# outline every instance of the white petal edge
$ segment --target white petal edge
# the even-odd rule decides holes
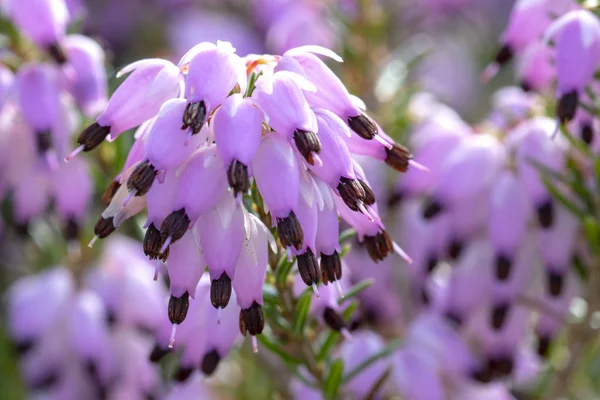
[[[310,53],[324,56],[332,59],[338,62],[343,62],[343,59],[337,54],[333,51],[327,48],[321,46],[315,45],[307,45],[303,46],[300,46],[289,50],[284,53],[284,55],[290,55],[306,53]]]
[[[158,58],[150,58],[148,59],[144,59],[136,61],[127,65],[117,72],[116,77],[119,78],[126,74],[135,70],[141,67],[152,66],[164,65],[171,64],[170,61]]]

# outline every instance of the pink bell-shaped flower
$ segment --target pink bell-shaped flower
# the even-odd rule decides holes
[[[235,268],[241,253],[243,240],[245,236],[244,221],[244,215],[241,206],[226,192],[219,202],[208,212],[200,217],[195,225],[194,230],[198,237],[211,276],[211,302],[215,308],[220,309],[227,307],[232,293],[232,281],[235,276]]]

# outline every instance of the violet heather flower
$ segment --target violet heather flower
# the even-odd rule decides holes
[[[78,277],[64,267],[54,267],[36,275],[21,279],[12,285],[8,293],[9,333],[20,352],[20,366],[26,385],[37,394],[60,398],[73,398],[92,397],[102,394],[114,398],[121,396],[132,398],[157,394],[160,388],[159,370],[147,359],[153,345],[143,331],[156,329],[160,320],[159,304],[165,293],[160,285],[144,285],[145,275],[153,268],[143,257],[138,247],[125,238],[110,239],[100,264],[88,273]]]
[[[431,156],[431,173],[435,178],[423,184],[414,179],[400,185],[402,200],[399,204],[400,242],[415,259],[408,274],[376,270],[373,266],[359,277],[364,278],[409,280],[414,296],[407,296],[402,307],[409,320],[409,332],[403,352],[415,352],[414,380],[428,379],[430,392],[425,393],[424,388],[401,380],[400,392],[407,396],[458,396],[468,398],[491,395],[506,396],[508,386],[504,382],[528,382],[539,373],[540,364],[549,354],[556,335],[564,325],[569,303],[578,292],[578,281],[571,269],[574,259],[583,256],[576,243],[582,223],[553,198],[545,182],[552,182],[566,199],[574,197],[567,188],[554,182],[552,172],[560,173],[573,155],[562,136],[550,141],[556,123],[551,118],[530,116],[522,113],[516,122],[496,124],[493,137],[484,125],[469,131],[438,117],[430,118],[415,129],[415,154]],[[521,91],[510,97],[501,108],[516,115],[529,107]],[[364,270],[363,251],[352,250],[346,261],[351,266],[354,277]],[[543,303],[535,311],[523,306],[523,301],[529,299]],[[474,390],[484,382],[486,391]],[[537,317],[535,325],[529,324],[534,313]],[[434,383],[440,379],[445,383],[443,387]],[[584,124],[590,119],[580,115]],[[376,308],[384,308],[375,299]],[[475,175],[462,182],[470,173]],[[460,171],[462,165],[468,172]]]
[[[15,219],[18,230],[24,233],[29,225],[45,212],[48,204],[54,204],[63,225],[65,237],[69,240],[76,238],[92,192],[92,187],[86,162],[79,162],[71,166],[57,164],[57,159],[65,157],[73,133],[80,125],[80,111],[91,117],[95,116],[106,100],[107,84],[104,68],[104,53],[101,47],[92,39],[79,35],[65,35],[69,15],[64,1],[34,0],[18,1],[8,0],[3,3],[4,12],[14,24],[17,32],[30,39],[43,50],[48,52],[57,63],[42,62],[35,58],[40,52],[31,52],[35,57],[20,61],[20,55],[15,55],[18,62],[14,75],[4,65],[0,66],[0,144],[5,154],[1,163],[0,184],[3,193],[12,192],[15,200],[14,209]],[[33,194],[34,187],[38,189],[37,194]]]
[[[66,58],[64,53],[60,46],[60,42],[66,33],[67,24],[69,20],[69,12],[66,4],[64,0],[55,0],[51,1],[45,0],[6,0],[2,5],[5,13],[17,27],[23,33],[38,46],[48,51],[51,56],[59,63],[66,63]]]
[[[104,63],[105,56],[103,50],[97,42],[83,35],[68,35],[62,42],[63,47],[67,57],[69,65],[73,67],[75,73],[68,76],[72,79],[70,90],[84,113],[87,117],[95,117],[103,110],[106,105],[107,99],[107,78]]]
[[[513,57],[525,51],[527,47],[537,42],[541,41],[545,31],[552,22],[552,15],[560,15],[570,9],[576,7],[576,2],[569,0],[518,0],[515,4],[509,18],[508,24],[502,36],[501,40],[502,46],[496,55],[493,63],[489,65],[482,75],[482,79],[486,81],[492,78],[497,72],[500,67],[512,60]]]
[[[574,118],[580,96],[585,87],[591,82],[600,60],[600,22],[596,16],[587,10],[576,10],[563,15],[548,28],[545,34],[545,41],[553,40],[556,47],[556,75],[558,84],[557,91],[558,102],[557,109],[557,115],[561,123],[567,122]]]
[[[255,337],[264,329],[262,293],[268,262],[268,243],[275,243],[263,221],[267,218],[276,229],[278,242],[291,259],[295,257],[302,281],[318,293],[318,282],[338,282],[342,277],[341,249],[338,242],[340,215],[356,227],[372,258],[379,261],[395,251],[410,260],[384,229],[379,217],[375,195],[363,170],[352,154],[367,154],[401,171],[409,169],[411,155],[406,149],[392,141],[362,109],[361,101],[349,93],[338,78],[316,55],[336,56],[329,50],[314,45],[289,50],[283,56],[253,55],[241,59],[229,43],[219,41],[217,45],[204,42],[191,48],[176,66],[164,60],[148,59],[130,64],[120,74],[133,71],[115,92],[94,124],[81,134],[75,152],[93,150],[108,134],[113,140],[123,131],[137,126],[136,138],[123,170],[106,190],[104,199],[108,204],[95,227],[96,238],[105,238],[128,218],[147,208],[148,216],[143,247],[146,255],[156,261],[156,278],[162,261],[166,262],[171,284],[171,296],[168,308],[169,319],[183,337],[191,310],[200,299],[189,299],[200,294],[195,290],[206,263],[210,277],[210,288],[206,294],[217,315],[229,313],[233,294],[239,307],[240,332]],[[195,353],[193,364],[197,366],[199,353]],[[177,343],[174,328],[171,343]]]
[[[131,73],[112,95],[104,111],[97,117],[96,122],[81,133],[78,139],[79,146],[68,156],[67,161],[81,151],[88,151],[92,150],[101,144],[108,135],[110,140],[114,140],[123,132],[139,125],[156,115],[164,102],[172,98],[177,97],[180,91],[181,73],[178,67],[168,61],[160,59],[145,59],[133,63],[120,70],[116,77]]]

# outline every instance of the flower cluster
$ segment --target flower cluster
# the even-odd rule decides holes
[[[471,339],[479,342],[481,347],[480,362],[476,377],[486,380],[509,375],[522,360],[522,342],[527,333],[528,311],[519,301],[524,294],[553,312],[540,312],[535,331],[538,338],[537,350],[540,356],[546,357],[550,342],[561,326],[571,300],[576,292],[577,280],[574,272],[570,269],[572,258],[581,252],[575,247],[579,220],[553,198],[545,184],[539,166],[558,172],[565,166],[568,147],[563,139],[550,140],[555,123],[546,117],[534,117],[504,131],[502,138],[462,129],[446,130],[435,121],[431,121],[416,134],[415,142],[420,141],[417,152],[429,161],[436,157],[436,165],[425,184],[414,185],[415,179],[407,179],[401,183],[401,190],[409,199],[402,207],[406,244],[415,258],[414,279],[422,300],[458,326],[472,325]],[[445,288],[438,288],[431,278],[445,260],[454,266]],[[423,195],[427,196],[425,203],[418,198]],[[447,185],[451,176],[453,185]]]
[[[335,282],[342,277],[339,241],[339,215],[353,227],[375,261],[382,260],[395,251],[408,258],[389,236],[379,216],[373,192],[361,167],[353,158],[353,154],[361,154],[384,162],[402,173],[416,165],[407,149],[396,143],[367,115],[360,99],[350,95],[344,85],[317,55],[324,55],[340,61],[339,57],[327,49],[315,46],[294,48],[279,56],[270,55],[239,57],[227,41],[214,44],[203,42],[192,48],[177,65],[161,59],[145,59],[125,67],[118,75],[131,73],[117,89],[96,121],[80,134],[78,147],[67,159],[82,151],[91,151],[107,138],[112,141],[125,131],[137,126],[136,139],[123,170],[105,192],[106,207],[95,227],[96,239],[108,236],[126,219],[146,208],[148,212],[143,249],[150,259],[168,262],[171,296],[168,308],[173,327],[170,344],[174,343],[175,327],[184,321],[202,275],[207,265],[210,275],[210,301],[218,311],[227,308],[234,290],[240,310],[240,331],[254,337],[263,331],[262,292],[269,256],[269,243],[273,252],[278,252],[274,238],[264,222],[276,228],[278,243],[291,260],[295,256],[300,278],[318,294],[317,284]]]
[[[234,346],[242,337],[238,327],[240,322],[240,307],[236,304],[232,304],[221,311],[212,306],[210,293],[211,281],[208,273],[204,273],[196,287],[195,293],[190,294],[192,300],[187,311],[186,323],[182,325],[178,332],[177,342],[173,342],[171,316],[176,310],[169,308],[169,319],[164,312],[161,316],[161,323],[153,333],[156,343],[150,357],[152,361],[157,362],[169,353],[172,349],[180,353],[179,365],[173,377],[176,382],[185,382],[189,384],[188,378],[193,377],[194,371],[199,371],[202,376],[211,376],[217,369],[221,360],[226,357]],[[231,295],[232,303],[236,303],[236,295],[234,290]],[[197,260],[187,260],[188,264]],[[174,253],[169,257],[175,257]]]
[[[208,287],[208,273],[201,280],[196,293],[198,301],[193,302],[189,310],[190,322],[181,331],[177,350],[184,349],[181,353],[181,366],[174,376],[175,382],[168,385],[161,379],[158,361],[166,354],[165,347],[159,345],[163,332],[170,331],[170,325],[161,308],[168,298],[165,287],[150,280],[153,267],[141,250],[138,242],[116,235],[108,240],[97,263],[83,272],[76,266],[55,266],[35,275],[23,278],[12,284],[7,293],[8,331],[19,355],[21,373],[32,394],[53,398],[101,398],[120,399],[157,398],[176,399],[200,397],[204,399],[215,398],[210,388],[202,378],[212,374],[234,343],[241,335],[234,328],[238,322],[237,309],[233,306],[225,309],[218,325],[216,311],[204,298]],[[192,375],[197,366],[201,370]]]
[[[344,259],[353,280],[374,279],[374,284],[361,293],[362,318],[353,324],[362,328],[354,333],[355,343],[345,342],[340,349],[344,365],[382,354],[384,338],[364,329],[368,324],[385,337],[403,333],[403,346],[390,357],[372,364],[344,386],[344,394],[368,398],[370,389],[379,386],[380,393],[397,394],[410,399],[446,399],[512,398],[514,391],[533,383],[539,377],[557,339],[574,314],[581,313],[576,300],[582,293],[582,278],[593,261],[591,250],[582,239],[584,213],[592,208],[589,193],[598,193],[595,173],[587,154],[597,153],[598,141],[593,134],[598,126],[590,107],[579,107],[581,102],[595,105],[594,73],[598,65],[599,19],[573,1],[517,1],[503,39],[503,47],[495,62],[483,74],[488,80],[500,66],[516,55],[520,63],[518,71],[522,87],[505,87],[493,96],[493,108],[487,119],[475,127],[467,124],[457,113],[426,94],[414,96],[409,110],[418,122],[412,131],[411,144],[417,158],[431,169],[428,175],[411,170],[400,179],[380,214],[390,226],[395,215],[397,225],[391,227],[414,261],[407,270],[399,270],[389,259],[375,265],[369,258],[367,249],[356,246]],[[556,78],[559,123],[580,137],[556,136],[556,121],[544,116],[544,99],[530,92],[548,89]],[[376,198],[386,197],[385,177],[369,174]],[[299,382],[296,386],[298,397],[322,398]],[[344,351],[356,343],[362,354],[346,357]],[[360,162],[370,172],[370,162]],[[580,188],[571,188],[572,178]]]
[[[0,64],[0,146],[4,155],[0,163],[0,193],[13,192],[15,224],[25,230],[29,223],[44,212],[51,200],[64,223],[65,234],[68,239],[76,238],[92,193],[92,187],[86,160],[78,160],[72,164],[59,163],[56,159],[65,157],[70,147],[72,135],[80,128],[80,109],[87,117],[95,117],[105,106],[107,99],[107,79],[104,68],[104,52],[96,42],[85,36],[65,33],[69,16],[64,1],[4,1],[4,12],[14,24],[20,34],[38,47],[14,55],[15,73],[4,64]],[[7,55],[6,60],[11,61],[11,57]]]
[[[152,271],[152,265],[146,261],[136,242],[116,237],[108,242],[98,265],[86,273],[76,274],[66,267],[57,266],[15,282],[8,291],[8,330],[19,352],[23,379],[36,394],[53,398],[96,398],[100,394],[108,398],[140,398],[157,394],[161,387],[159,371],[148,359],[154,342],[145,332],[158,328],[161,320],[160,308],[166,296],[164,287],[144,279]]]
[[[562,173],[568,161],[578,154],[562,136],[551,139],[555,126],[551,118],[540,116],[539,98],[515,87],[501,90],[488,120],[477,127],[470,126],[450,109],[424,94],[414,96],[410,108],[419,120],[410,138],[417,158],[430,168],[430,174],[418,174],[412,169],[400,179],[382,214],[389,224],[395,214],[398,222],[393,228],[414,263],[402,271],[388,261],[376,264],[369,260],[367,249],[355,248],[345,258],[352,280],[375,279],[375,283],[362,293],[363,322],[374,322],[384,334],[395,336],[399,330],[404,331],[402,348],[387,360],[397,386],[385,389],[413,399],[467,398],[505,398],[511,386],[528,383],[540,373],[540,366],[548,356],[554,340],[566,324],[573,299],[580,294],[580,278],[573,265],[590,261],[589,250],[578,240],[582,222],[553,195],[551,188],[570,199],[574,196],[568,189],[547,181],[555,174]],[[385,185],[374,185],[375,194],[382,199],[386,192]],[[590,166],[583,163],[577,167],[583,176],[591,174]],[[373,383],[382,375],[380,371],[372,375]]]
[[[519,60],[518,71],[523,89],[540,91],[548,88],[556,78],[557,83],[556,94],[558,101],[556,111],[559,122],[563,124],[572,120],[576,117],[587,122],[592,119],[584,110],[578,110],[579,100],[589,100],[584,90],[592,83],[597,66],[600,61],[600,21],[591,11],[584,9],[574,0],[545,0],[537,1],[519,0],[514,7],[507,27],[502,38],[502,46],[493,63],[483,72],[482,80],[488,80],[496,73],[499,67],[507,63],[516,56]]]

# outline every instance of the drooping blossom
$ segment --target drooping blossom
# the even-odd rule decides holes
[[[552,40],[555,44],[556,53],[555,62],[556,66],[557,92],[558,103],[557,108],[557,116],[562,124],[573,119],[578,105],[578,100],[587,85],[591,83],[595,72],[600,61],[600,22],[594,14],[586,10],[575,10],[563,15],[549,26],[545,34],[545,41]]]
[[[70,20],[65,1],[29,0],[23,2],[10,0],[3,3],[5,13],[22,37],[32,41],[38,48],[52,57],[54,62],[41,60],[38,53],[24,61],[17,56],[18,64],[14,73],[0,63],[0,147],[5,155],[0,170],[0,184],[3,196],[12,192],[14,203],[13,217],[18,230],[23,233],[45,213],[49,205],[53,204],[63,226],[64,237],[69,240],[77,238],[92,195],[92,182],[87,161],[81,160],[70,165],[57,162],[67,155],[73,133],[79,128],[81,113],[94,118],[105,105],[107,94],[107,80],[104,63],[104,51],[98,43],[86,36],[74,34],[66,35],[67,24]]]
[[[527,383],[537,376],[569,311],[568,305],[581,289],[571,267],[574,258],[582,257],[584,252],[576,243],[582,223],[552,196],[547,183],[556,183],[551,174],[564,170],[569,158],[577,155],[562,137],[551,139],[556,123],[550,118],[537,116],[541,109],[531,106],[531,97],[519,89],[509,88],[500,93],[505,98],[495,103],[489,120],[468,132],[448,123],[445,114],[436,114],[414,129],[412,141],[415,145],[417,155],[440,155],[429,166],[432,175],[441,177],[418,182],[406,174],[397,186],[402,193],[391,205],[399,208],[398,220],[399,242],[411,255],[414,261],[407,273],[387,272],[399,282],[409,279],[409,295],[402,298],[402,321],[411,332],[397,356],[398,377],[409,374],[413,379],[399,378],[397,390],[405,396],[420,398],[443,398],[456,395],[477,398],[480,385],[495,396],[506,396],[506,382]],[[376,297],[374,309],[384,316],[385,303]],[[381,273],[372,269],[363,275],[380,280]],[[541,309],[533,309],[524,305],[529,301],[542,303]],[[574,197],[567,188],[558,185],[560,191],[570,199]],[[356,256],[353,250],[346,261],[351,264]],[[424,379],[431,383],[425,387],[416,383]],[[418,98],[417,108],[427,105]],[[537,318],[535,324],[528,323],[534,314]],[[468,168],[471,162],[477,163],[478,167]],[[443,331],[444,339],[434,336]],[[459,172],[462,164],[468,171]],[[385,277],[386,284],[394,279]]]
[[[93,267],[88,273],[78,274],[63,266],[52,267],[38,274],[23,278],[15,282],[8,291],[8,331],[19,352],[20,367],[25,383],[33,393],[60,398],[73,398],[92,397],[103,394],[115,399],[122,396],[137,397],[155,395],[162,390],[158,368],[150,363],[149,357],[153,342],[144,332],[158,328],[161,320],[160,305],[165,294],[162,286],[146,279],[152,268],[136,244],[129,239],[115,236],[108,241],[98,265]]]
[[[271,55],[239,57],[229,42],[199,43],[184,55],[177,66],[164,60],[152,59],[137,61],[119,73],[132,72],[115,92],[96,121],[80,135],[76,152],[93,150],[109,135],[112,141],[126,129],[139,126],[125,168],[104,193],[107,207],[95,227],[96,238],[107,237],[126,219],[148,208],[144,251],[153,260],[166,262],[171,284],[171,296],[168,307],[173,333],[169,344],[176,345],[175,331],[184,329],[186,317],[200,299],[193,299],[201,272],[207,265],[210,276],[210,302],[218,314],[228,312],[234,292],[239,306],[241,334],[255,336],[263,331],[262,288],[267,268],[269,243],[276,252],[268,225],[276,227],[278,242],[290,258],[295,257],[302,281],[319,295],[317,284],[339,281],[342,277],[341,250],[338,243],[339,215],[357,228],[373,259],[378,261],[395,252],[410,260],[388,234],[378,215],[376,200],[367,177],[353,154],[366,154],[401,171],[406,171],[412,163],[409,151],[394,142],[367,114],[361,102],[351,95],[340,80],[318,56],[323,55],[340,60],[332,51],[314,45],[289,50],[282,56]],[[268,216],[267,223],[255,215],[259,210]],[[253,194],[260,195],[262,204],[257,204]],[[254,207],[246,208],[247,201],[254,202]]]

